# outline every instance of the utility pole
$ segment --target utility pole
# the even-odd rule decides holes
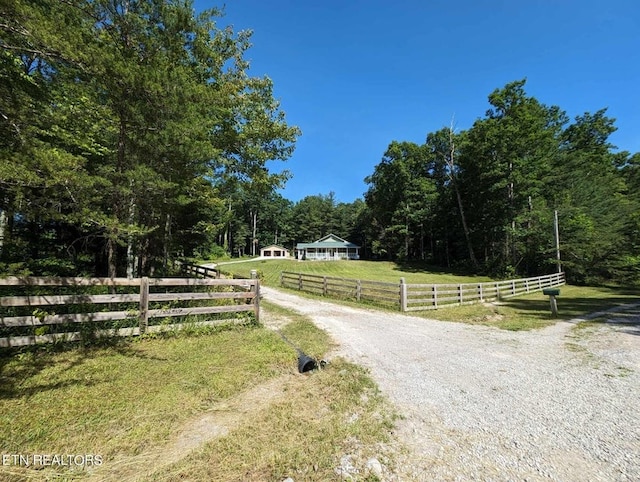
[[[554,212],[554,231],[556,247],[557,272],[559,273],[562,272],[560,252],[559,232],[558,219],[558,212],[556,209]]]

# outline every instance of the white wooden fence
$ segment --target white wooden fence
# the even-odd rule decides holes
[[[282,271],[280,279],[281,286],[323,295],[397,306],[402,312],[436,309],[443,306],[468,304],[507,298],[533,292],[541,291],[545,288],[559,286],[565,284],[564,272],[544,276],[493,282],[452,284],[407,284],[403,277],[399,283],[382,282],[340,278]]]
[[[0,277],[0,287],[10,287],[10,291],[26,294],[0,297],[0,329],[5,332],[0,339],[0,347],[20,346],[59,341],[74,341],[82,338],[82,331],[70,331],[51,333],[58,325],[95,326],[123,319],[122,325],[135,325],[121,328],[89,330],[94,336],[128,336],[179,328],[179,325],[167,324],[151,325],[149,319],[183,317],[223,313],[252,312],[259,321],[260,284],[258,279],[225,280],[217,279],[170,278],[63,278],[41,277]],[[193,325],[208,325],[219,324],[220,320],[194,322]],[[119,287],[133,287],[130,293],[114,293]],[[90,294],[98,287],[113,294]],[[75,305],[82,310],[90,307],[91,311],[76,313],[70,307]],[[31,330],[32,334],[5,333]],[[77,293],[73,294],[59,294],[70,289]],[[115,304],[119,304],[118,309],[110,309]],[[23,314],[15,314],[10,311],[21,311]],[[38,294],[27,294],[30,290]]]

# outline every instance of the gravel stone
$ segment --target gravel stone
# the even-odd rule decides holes
[[[374,475],[379,478],[382,478],[383,474],[383,467],[379,460],[375,458],[371,458],[367,461],[365,466],[367,470]]]
[[[627,306],[622,312],[598,314],[599,318],[608,322],[584,326],[577,320],[561,322],[539,331],[511,332],[490,327],[444,322],[368,309],[354,308],[301,297],[266,287],[261,290],[267,300],[299,311],[311,317],[318,326],[328,331],[341,346],[335,354],[367,367],[383,392],[396,404],[405,418],[399,422],[396,433],[400,441],[411,449],[407,456],[398,451],[400,472],[384,480],[467,480],[640,481],[640,305]]]

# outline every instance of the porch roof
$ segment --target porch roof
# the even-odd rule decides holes
[[[360,246],[345,240],[335,235],[330,234],[312,243],[298,243],[295,249],[301,250],[311,248],[349,248],[356,249],[360,248]]]
[[[313,243],[298,243],[296,247],[297,249],[316,248],[359,248],[361,247],[352,243],[342,244],[333,243],[329,242],[315,242]]]

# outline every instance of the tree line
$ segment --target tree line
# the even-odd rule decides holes
[[[286,123],[284,113],[273,96],[273,86],[269,77],[250,77],[245,54],[250,45],[250,32],[219,28],[215,22],[222,12],[214,9],[195,15],[192,0],[4,0],[0,7],[0,254],[1,272],[67,275],[139,276],[165,268],[171,257],[190,255],[215,242],[220,231],[228,228],[234,213],[230,203],[240,197],[249,205],[284,184],[288,173],[272,174],[266,167],[266,161],[288,159],[300,130]]]
[[[545,274],[557,269],[554,218],[557,213],[562,266],[571,282],[584,283],[605,281],[634,282],[640,280],[640,154],[617,150],[608,139],[616,129],[614,120],[606,115],[606,109],[580,115],[571,121],[558,106],[547,106],[525,92],[525,80],[519,80],[495,90],[488,97],[491,108],[466,131],[457,132],[452,125],[426,135],[424,144],[393,141],[367,180],[369,187],[364,197],[372,218],[372,253],[395,259],[421,259],[444,267],[462,266],[478,272],[504,276]]]
[[[350,203],[337,203],[333,194],[308,196],[295,204],[278,197],[263,200],[259,243],[263,245],[276,241],[291,249],[300,241],[311,241],[332,232],[362,246],[361,252],[366,258],[410,261],[504,277],[546,275],[558,269],[556,244],[560,247],[561,266],[570,281],[576,283],[637,283],[640,279],[640,154],[617,150],[608,139],[616,129],[614,120],[606,115],[606,108],[571,119],[558,106],[547,106],[525,92],[526,80],[518,80],[497,89],[488,96],[490,109],[467,130],[459,132],[451,125],[427,134],[423,144],[393,140],[371,174],[365,180],[368,186],[363,198]]]
[[[250,77],[245,57],[252,34],[216,26],[221,12],[214,9],[195,15],[191,0],[4,0],[0,12],[0,272],[63,275],[141,276],[164,270],[171,258],[256,255],[260,247],[276,242],[288,248],[334,233],[362,246],[361,254],[367,258],[420,262],[500,276],[545,274],[557,269],[553,217],[558,216],[562,265],[572,282],[633,281],[640,279],[640,155],[618,150],[608,141],[616,126],[604,109],[570,118],[557,106],[547,106],[525,92],[525,80],[512,82],[488,95],[490,109],[467,130],[458,132],[453,124],[426,135],[424,143],[392,141],[366,181],[368,187],[362,198],[350,203],[337,202],[333,193],[310,195],[295,203],[277,193],[291,175],[286,170],[276,174],[267,170],[267,161],[289,159],[301,130],[287,124],[268,77]]]

